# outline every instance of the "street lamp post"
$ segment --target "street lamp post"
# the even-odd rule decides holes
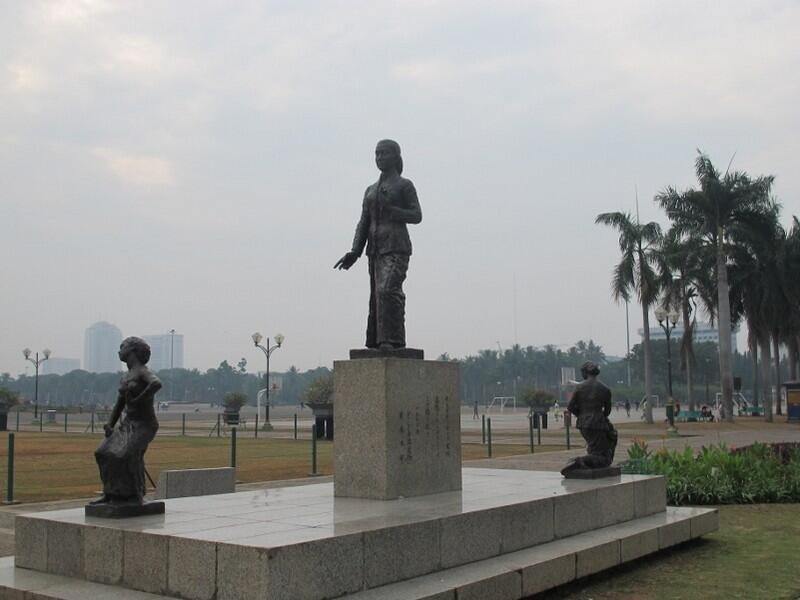
[[[265,401],[266,405],[265,412],[265,427],[269,422],[269,374],[270,368],[269,363],[272,352],[281,347],[285,337],[280,333],[275,335],[275,344],[270,346],[269,338],[266,338],[266,345],[261,345],[260,343],[263,337],[258,331],[251,336],[255,346],[259,348],[264,352],[266,359],[265,390]],[[260,402],[258,402],[256,413],[260,415]]]
[[[39,353],[35,352],[35,358],[31,358],[32,351],[28,348],[23,349],[23,357],[34,365],[35,369],[35,392],[34,405],[35,411],[34,418],[38,418],[38,387],[39,365],[49,359],[51,352],[49,349],[42,350],[43,358],[39,359]]]
[[[669,425],[668,432],[672,434],[677,434],[674,419],[674,402],[672,384],[672,373],[671,344],[670,340],[671,334],[680,318],[679,312],[675,311],[669,312],[661,306],[654,312],[659,325],[665,333],[667,344],[668,387],[668,399],[666,409]]]
[[[173,401],[174,383],[174,340],[175,330],[174,328],[170,330],[170,384],[169,399],[170,405]]]

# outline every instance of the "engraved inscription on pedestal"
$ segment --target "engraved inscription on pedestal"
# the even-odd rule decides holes
[[[408,359],[373,358],[336,362],[334,366],[337,436],[334,452],[335,494],[341,496],[387,499],[428,494],[461,489],[461,457],[458,365],[454,363]]]

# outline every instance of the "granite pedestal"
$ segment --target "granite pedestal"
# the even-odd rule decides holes
[[[167,514],[114,521],[87,517],[80,508],[18,516],[16,520],[16,567],[0,565],[0,599],[6,589],[49,589],[53,592],[10,597],[40,598],[103,598],[107,600],[138,597],[130,590],[188,600],[318,600],[350,595],[365,599],[502,598],[517,599],[716,530],[718,523],[715,509],[666,509],[663,477],[632,475],[594,480],[564,480],[559,473],[481,469],[464,470],[463,490],[389,501],[334,497],[332,483],[165,500]],[[55,590],[80,590],[83,595],[60,594]]]
[[[406,358],[374,357],[334,362],[334,389],[337,435],[334,447],[334,487],[336,496],[381,499],[385,500],[459,490],[462,484],[461,465],[459,370],[457,363]]]

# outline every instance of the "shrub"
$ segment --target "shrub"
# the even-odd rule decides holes
[[[623,465],[625,472],[664,475],[666,480],[668,503],[672,505],[697,504],[729,504],[795,502],[800,500],[800,445],[777,444],[773,446],[758,443],[748,447],[730,450],[724,445],[705,447],[697,455],[688,447],[681,451],[662,449],[652,453],[643,440],[635,440],[628,452],[629,461]]]
[[[230,412],[238,412],[247,402],[247,396],[240,392],[229,392],[223,396],[223,404],[226,410]]]
[[[327,404],[333,402],[334,385],[333,374],[331,373],[316,378],[305,391],[305,399],[306,403],[311,405],[318,404]]]

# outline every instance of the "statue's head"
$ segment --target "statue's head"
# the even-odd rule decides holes
[[[151,354],[150,346],[141,338],[132,336],[124,339],[120,346],[119,357],[122,362],[127,362],[126,357],[132,353],[143,366],[149,361]]]
[[[600,370],[598,365],[592,361],[586,361],[581,367],[581,374],[584,379],[588,378],[590,376],[595,376],[599,375]]]
[[[396,168],[398,174],[402,174],[403,168],[403,163],[401,155],[401,150],[399,145],[396,141],[388,139],[378,141],[375,152],[375,158],[377,167],[383,172]]]

